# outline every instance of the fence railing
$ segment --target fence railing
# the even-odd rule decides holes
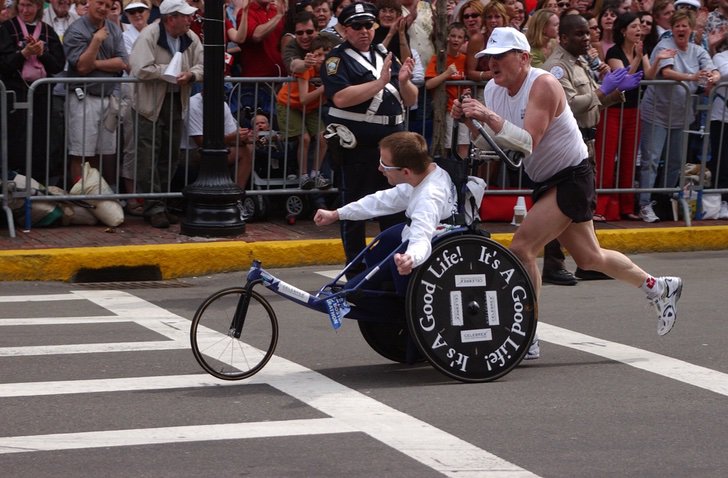
[[[15,237],[15,231],[13,215],[10,205],[12,190],[14,183],[9,182],[8,157],[8,153],[7,148],[8,144],[7,125],[7,95],[4,83],[0,81],[0,183],[0,203],[4,211],[9,230],[10,237]]]
[[[15,233],[10,202],[25,201],[24,230],[32,228],[30,210],[33,202],[110,199],[179,198],[183,187],[194,179],[197,158],[194,150],[181,145],[169,144],[167,157],[156,158],[156,162],[166,162],[169,173],[160,179],[161,191],[144,190],[139,184],[141,175],[154,176],[155,162],[148,171],[137,168],[139,137],[134,126],[138,121],[138,113],[130,106],[136,78],[94,79],[93,83],[102,85],[102,95],[111,90],[119,100],[118,122],[105,123],[103,117],[94,125],[89,124],[85,114],[71,116],[68,103],[91,93],[83,78],[47,78],[36,81],[29,87],[26,102],[8,102],[11,95],[0,81],[0,147],[2,171],[2,193],[0,197],[12,237]],[[687,200],[697,195],[698,211],[696,217],[700,218],[700,202],[704,194],[728,192],[715,186],[721,164],[715,158],[725,155],[727,119],[713,128],[703,117],[702,126],[686,117],[668,118],[668,145],[672,135],[681,135],[679,184],[666,187],[667,167],[653,186],[638,185],[640,167],[635,164],[626,175],[617,173],[628,158],[639,158],[639,139],[631,142],[624,139],[630,127],[635,138],[641,137],[639,117],[627,127],[625,118],[636,113],[623,107],[612,107],[602,111],[599,128],[602,141],[597,151],[597,193],[601,196],[618,196],[658,193],[673,195],[680,205],[686,225],[690,225]],[[310,164],[322,164],[321,168],[332,180],[334,175],[319,156],[322,152],[322,129],[311,135],[307,151],[302,152],[294,138],[305,135],[306,116],[303,117],[300,134],[291,125],[291,104],[279,104],[275,95],[283,84],[295,80],[291,78],[227,78],[228,100],[241,126],[256,129],[256,113],[265,112],[269,119],[268,129],[256,131],[256,146],[245,144],[239,137],[234,147],[250,149],[252,173],[246,192],[248,196],[315,194],[321,191],[302,191],[298,186],[298,162],[305,156]],[[70,174],[75,158],[69,150],[69,131],[80,128],[82,144],[98,128],[108,128],[111,123],[116,145],[113,154],[99,156],[93,151],[81,151],[82,161],[93,160],[113,190],[113,194],[104,194],[100,190],[78,195],[61,193],[55,195],[39,194],[29,186],[14,187],[8,176],[11,169],[46,184],[55,184],[67,192],[78,179]],[[530,184],[520,171],[515,172],[496,164],[481,170],[481,174],[491,186],[485,195],[518,195],[531,193]],[[408,111],[408,128],[430,138],[432,116],[431,95],[421,86],[417,110]],[[24,162],[8,156],[20,138],[9,137],[8,121],[13,121],[12,112],[26,110]],[[717,94],[728,94],[728,82],[724,82],[712,89],[708,98],[687,94],[685,102],[696,102],[698,117],[707,115]],[[684,188],[686,178],[684,165],[688,162],[701,164],[700,181],[689,190]],[[482,84],[465,81],[447,83],[461,89],[470,88],[482,99]],[[643,81],[642,86],[665,85],[688,89],[684,83],[661,80]],[[707,166],[713,166],[712,182],[703,181]],[[323,124],[324,108],[317,108],[315,114],[319,125]],[[236,178],[240,163],[234,162],[230,167],[231,178]],[[617,116],[618,137],[607,124]],[[174,151],[177,147],[181,152],[178,157]],[[270,129],[278,132],[277,139]]]

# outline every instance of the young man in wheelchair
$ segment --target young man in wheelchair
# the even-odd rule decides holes
[[[434,163],[429,155],[426,141],[421,135],[411,132],[397,132],[386,137],[379,142],[380,151],[379,170],[387,179],[392,188],[375,192],[336,210],[318,209],[313,220],[319,226],[331,224],[339,220],[363,220],[404,211],[408,219],[407,223],[391,227],[382,234],[378,243],[371,248],[363,259],[367,269],[347,282],[348,288],[364,279],[371,269],[384,259],[403,242],[408,241],[406,249],[385,263],[375,277],[370,278],[371,288],[382,286],[389,289],[388,282],[399,295],[405,294],[410,273],[430,256],[432,249],[431,241],[439,224],[457,213],[457,192],[449,174]]]

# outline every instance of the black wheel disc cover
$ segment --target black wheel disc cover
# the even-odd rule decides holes
[[[509,250],[492,240],[474,233],[443,239],[434,246],[432,254],[415,272],[409,284],[406,303],[407,321],[410,332],[418,346],[434,367],[446,375],[465,382],[482,382],[494,380],[506,374],[520,362],[526,353],[535,333],[537,317],[537,305],[531,282],[521,263]]]

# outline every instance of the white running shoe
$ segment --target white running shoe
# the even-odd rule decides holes
[[[643,221],[650,223],[659,222],[660,218],[656,215],[653,209],[653,203],[651,203],[641,207],[639,214]]]
[[[540,352],[539,339],[535,337],[529,348],[527,353],[524,358],[524,360],[534,360],[540,358]]]
[[[728,219],[728,202],[726,201],[722,201],[721,204],[718,219]]]
[[[651,300],[658,314],[657,333],[661,336],[665,335],[672,329],[677,318],[677,310],[676,305],[681,295],[683,283],[681,278],[677,277],[661,277],[656,280],[662,281],[663,291],[659,297]]]

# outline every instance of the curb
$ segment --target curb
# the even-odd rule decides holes
[[[95,270],[149,266],[158,268],[163,279],[168,279],[247,270],[253,259],[260,260],[266,268],[294,267],[298,266],[343,264],[345,259],[340,239],[272,241],[251,242],[235,241],[219,243],[122,246],[21,250],[0,251],[0,281],[71,281],[81,269]],[[697,227],[625,229],[621,230],[598,230],[596,233],[602,247],[626,253],[666,252],[728,249],[728,226],[703,226]],[[507,247],[511,241],[513,234],[509,233],[492,234],[493,239]]]

